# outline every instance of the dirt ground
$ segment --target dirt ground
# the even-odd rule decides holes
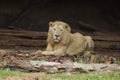
[[[1,77],[0,80],[48,80],[45,78],[45,74],[43,73],[29,73],[21,76],[17,76],[7,77]]]
[[[41,50],[45,50],[45,48],[35,47],[37,48],[33,47],[14,47],[16,48],[11,48],[1,49],[0,52],[0,59],[5,59],[5,58],[13,56],[19,58],[24,59],[28,58],[26,59],[39,60],[43,60],[52,61],[56,61],[60,62],[66,60],[78,61],[78,57],[80,60],[80,58],[89,59],[86,61],[90,62],[89,61],[92,56],[95,56],[95,58],[93,62],[101,62],[102,59],[102,62],[107,62],[105,61],[111,62],[115,62],[116,60],[120,60],[120,56],[119,52],[120,53],[119,51],[115,51],[111,50],[110,51],[106,50],[102,50],[100,51],[96,50],[95,49],[93,53],[89,55],[90,54],[85,54],[85,56],[82,54],[77,55],[75,56],[71,56],[67,55],[62,57],[50,56],[44,56],[39,54],[31,55],[31,53],[33,53],[40,49]],[[101,59],[100,60],[100,61],[97,60]]]
[[[71,58],[71,56],[67,56],[59,58],[60,57],[46,56],[42,56],[41,58],[41,55],[35,56],[33,56],[29,55],[29,54],[34,52],[38,50],[40,48],[17,48],[15,49],[11,48],[9,49],[4,49],[0,50],[2,51],[0,54],[0,56],[1,54],[0,59],[4,59],[12,55],[13,56],[18,57],[22,59],[26,58],[35,59],[43,59],[44,58],[50,61],[50,60],[53,61],[60,61],[63,60],[61,61],[68,59],[72,59],[73,60],[73,55]],[[1,77],[0,80],[49,80],[45,78],[45,74],[43,73],[29,73],[31,74],[27,74],[20,76],[5,77]],[[104,50],[100,52],[96,51],[94,52],[98,52],[100,54],[104,54],[109,56],[113,56],[119,59],[120,59],[120,55],[119,52],[105,51]],[[75,57],[79,58],[79,56],[74,56]],[[44,50],[44,49],[45,48],[41,49]],[[113,54],[110,54],[111,53]]]

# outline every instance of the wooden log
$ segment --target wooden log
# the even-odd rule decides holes
[[[41,46],[45,47],[46,45],[47,44],[45,40],[36,40],[28,39],[24,39],[12,38],[14,39],[10,38],[12,39],[8,38],[10,39],[4,39],[0,40],[0,46],[22,46],[33,47],[37,46],[35,47],[43,47]]]
[[[47,32],[41,32],[33,31],[19,30],[14,30],[4,29],[0,29],[0,46],[12,46],[10,47],[15,46],[25,46],[29,47],[33,46],[34,47],[39,47],[46,46],[46,44],[47,44],[45,39],[47,38]]]
[[[35,38],[40,39],[46,39],[47,35],[47,32],[40,32],[34,31],[20,30],[14,30],[4,29],[0,29],[0,36],[8,36],[21,37],[26,38],[37,39]]]
[[[103,41],[95,41],[95,48],[100,49],[107,49],[116,50],[120,50],[120,42],[115,42]]]
[[[108,41],[115,42],[119,42],[120,44],[120,36],[112,35],[105,35],[107,36],[103,35],[102,36],[94,35],[96,36],[92,36],[93,40],[98,41],[106,41],[110,42]]]
[[[34,31],[18,30],[2,29],[0,29],[0,46],[29,46],[27,47],[31,46],[35,47],[34,46],[38,47],[41,46],[45,46],[47,45],[46,41],[47,37],[47,32],[40,32]],[[103,34],[105,33],[100,33],[99,31],[99,34],[90,34],[95,42],[95,46],[96,48],[100,48],[115,49],[120,49],[120,37],[117,35],[113,35],[113,34],[111,35],[107,33]],[[88,33],[87,35],[89,35]]]
[[[64,72],[77,73],[107,73],[111,72],[120,71],[120,66],[116,64],[85,64],[74,62],[66,62],[62,63],[56,62],[52,62],[38,61],[24,60],[13,58],[9,61],[8,60],[3,63],[0,64],[0,67],[3,68],[9,67],[11,69],[23,71],[41,72],[56,73]]]
[[[92,34],[94,35],[101,36],[112,36],[110,35],[114,36],[118,36],[120,35],[110,32],[102,32],[96,31]]]

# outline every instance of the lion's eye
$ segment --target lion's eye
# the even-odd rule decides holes
[[[63,31],[61,28],[60,31]]]
[[[55,28],[52,30],[57,30]]]

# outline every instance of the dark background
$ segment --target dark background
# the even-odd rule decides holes
[[[120,9],[119,2],[117,2],[114,0],[106,0],[102,1],[96,0],[97,1],[83,0],[0,0],[0,28],[8,28],[11,26],[27,30],[40,31],[47,31],[48,27],[48,22],[50,21],[61,20],[70,24],[73,29],[76,29],[82,31],[87,31],[91,32],[98,31],[108,32],[118,34],[120,34]],[[85,23],[86,24],[93,25],[86,28],[86,26],[79,24],[79,21],[81,21]]]

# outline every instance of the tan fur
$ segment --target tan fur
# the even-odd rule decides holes
[[[90,36],[84,36],[86,40],[85,46],[86,44],[86,50],[89,51],[93,50],[94,48],[94,42]]]
[[[94,45],[93,47],[93,41],[91,37],[89,36],[83,36],[83,35],[79,33],[75,33],[73,34],[71,33],[71,29],[69,25],[68,24],[61,21],[56,21],[54,22],[49,22],[49,28],[47,42],[47,44],[48,42],[47,47],[45,51],[41,51],[42,54],[47,55],[53,55],[64,56],[66,54],[71,55],[75,55],[81,52],[84,52],[86,49],[87,47],[89,50],[93,49]],[[55,36],[58,35],[58,37]]]

